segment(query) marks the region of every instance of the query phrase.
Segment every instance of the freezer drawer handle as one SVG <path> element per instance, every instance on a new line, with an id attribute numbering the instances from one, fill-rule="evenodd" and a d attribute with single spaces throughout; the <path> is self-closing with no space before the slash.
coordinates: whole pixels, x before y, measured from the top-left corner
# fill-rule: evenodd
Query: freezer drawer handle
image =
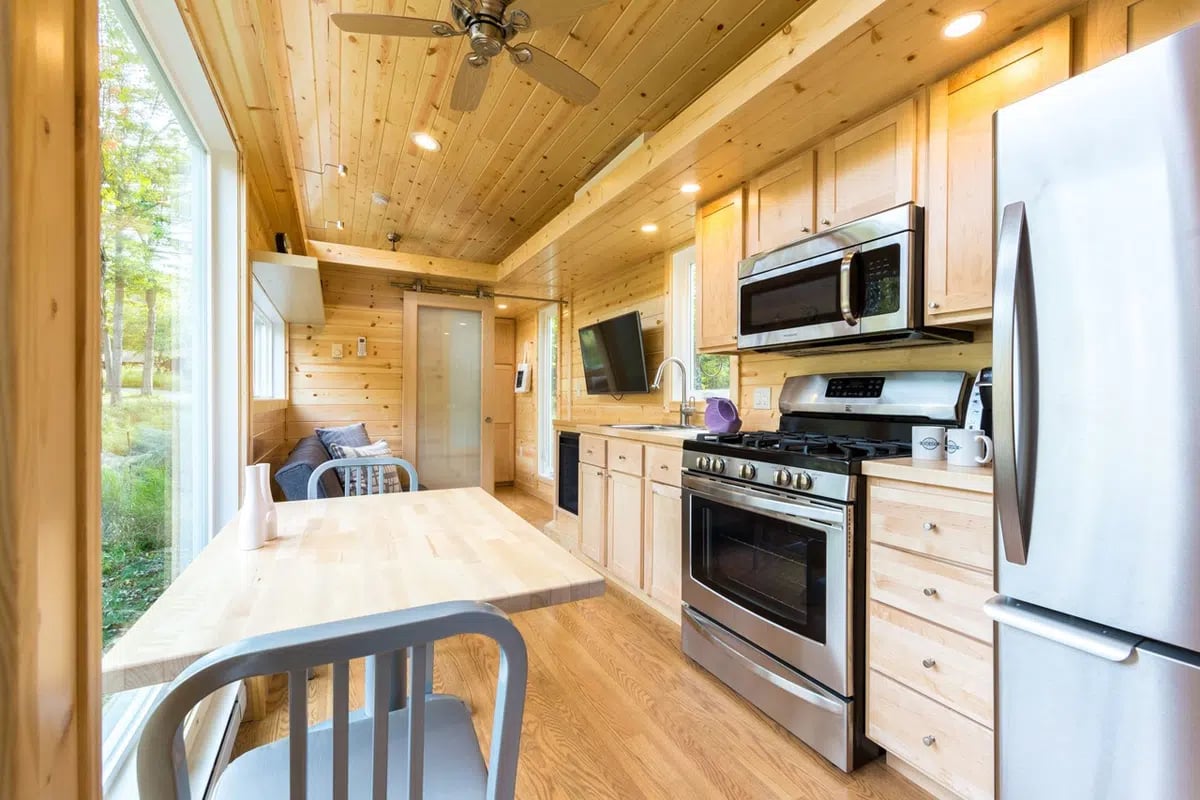
<path id="1" fill-rule="evenodd" d="M 1130 658 L 1142 637 L 1119 631 L 1114 631 L 1094 623 L 1087 622 L 1059 613 L 1001 596 L 996 596 L 985 602 L 984 611 L 995 622 L 1115 663 L 1120 663 Z"/>
<path id="2" fill-rule="evenodd" d="M 834 714 L 842 714 L 845 710 L 843 705 L 782 676 L 778 675 L 761 665 L 730 643 L 716 630 L 712 624 L 697 618 L 695 614 L 685 609 L 683 618 L 692 628 L 712 645 L 726 653 L 757 677 L 766 681 L 802 701 Z"/>

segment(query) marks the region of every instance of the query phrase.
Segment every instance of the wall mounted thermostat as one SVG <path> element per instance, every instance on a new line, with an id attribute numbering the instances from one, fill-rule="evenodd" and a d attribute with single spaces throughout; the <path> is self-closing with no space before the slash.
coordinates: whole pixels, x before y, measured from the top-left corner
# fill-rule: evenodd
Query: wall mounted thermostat
<path id="1" fill-rule="evenodd" d="M 358 337 L 357 344 L 357 355 L 361 358 L 367 356 L 367 341 L 366 337 Z"/>
<path id="2" fill-rule="evenodd" d="M 343 359 L 343 345 L 339 343 L 332 345 L 331 352 L 331 357 L 334 359 Z"/>

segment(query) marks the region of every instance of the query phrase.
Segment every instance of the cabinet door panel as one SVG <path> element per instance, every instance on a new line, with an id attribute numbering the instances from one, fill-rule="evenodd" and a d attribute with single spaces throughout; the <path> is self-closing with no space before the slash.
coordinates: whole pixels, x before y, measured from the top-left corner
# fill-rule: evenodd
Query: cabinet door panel
<path id="1" fill-rule="evenodd" d="M 605 563 L 607 551 L 606 542 L 607 518 L 607 471 L 585 464 L 581 464 L 579 486 L 579 548 L 581 553 L 601 565 Z"/>
<path id="2" fill-rule="evenodd" d="M 916 199 L 916 101 L 910 99 L 822 143 L 817 154 L 819 177 L 818 201 L 819 231 L 862 218 Z"/>
<path id="3" fill-rule="evenodd" d="M 930 93 L 930 189 L 927 210 L 928 247 L 926 257 L 926 321 L 931 324 L 983 321 L 991 318 L 994 244 L 998 211 L 994 205 L 993 114 L 1001 108 L 1070 77 L 1071 18 L 1065 16 L 1029 36 L 934 85 Z"/>
<path id="4" fill-rule="evenodd" d="M 745 253 L 743 188 L 701 208 L 697 215 L 697 273 L 699 284 L 697 291 L 699 301 L 697 345 L 701 350 L 735 352 L 737 336 L 737 268 Z"/>
<path id="5" fill-rule="evenodd" d="M 816 209 L 815 151 L 809 150 L 789 162 L 754 179 L 749 185 L 747 207 L 747 253 L 754 254 L 769 252 L 802 239 L 814 233 Z"/>
<path id="6" fill-rule="evenodd" d="M 642 587 L 643 509 L 643 483 L 642 478 L 610 471 L 608 478 L 608 567 L 613 574 L 628 584 L 638 588 Z"/>
<path id="7" fill-rule="evenodd" d="M 645 590 L 654 599 L 673 610 L 681 607 L 682 527 L 681 491 L 678 487 L 647 481 Z"/>

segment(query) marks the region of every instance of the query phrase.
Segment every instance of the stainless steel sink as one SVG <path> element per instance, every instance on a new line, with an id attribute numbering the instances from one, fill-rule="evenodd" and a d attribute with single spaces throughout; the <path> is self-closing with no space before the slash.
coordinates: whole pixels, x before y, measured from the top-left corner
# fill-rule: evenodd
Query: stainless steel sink
<path id="1" fill-rule="evenodd" d="M 634 424 L 612 424 L 603 426 L 618 430 L 643 431 L 698 431 L 702 429 L 696 427 L 676 425 Z"/>

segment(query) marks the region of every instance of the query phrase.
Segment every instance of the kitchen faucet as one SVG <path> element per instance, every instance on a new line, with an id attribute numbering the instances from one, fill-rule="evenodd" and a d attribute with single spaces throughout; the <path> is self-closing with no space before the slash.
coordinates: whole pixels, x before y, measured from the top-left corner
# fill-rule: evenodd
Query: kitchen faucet
<path id="1" fill-rule="evenodd" d="M 687 395 L 689 385 L 688 381 L 687 368 L 684 362 L 676 357 L 669 357 L 662 362 L 658 369 L 652 387 L 654 391 L 662 388 L 662 381 L 668 364 L 675 363 L 678 367 L 681 374 L 683 389 L 681 393 L 683 397 L 680 407 L 680 426 L 685 427 L 691 427 L 690 420 L 695 411 L 694 398 Z"/>

